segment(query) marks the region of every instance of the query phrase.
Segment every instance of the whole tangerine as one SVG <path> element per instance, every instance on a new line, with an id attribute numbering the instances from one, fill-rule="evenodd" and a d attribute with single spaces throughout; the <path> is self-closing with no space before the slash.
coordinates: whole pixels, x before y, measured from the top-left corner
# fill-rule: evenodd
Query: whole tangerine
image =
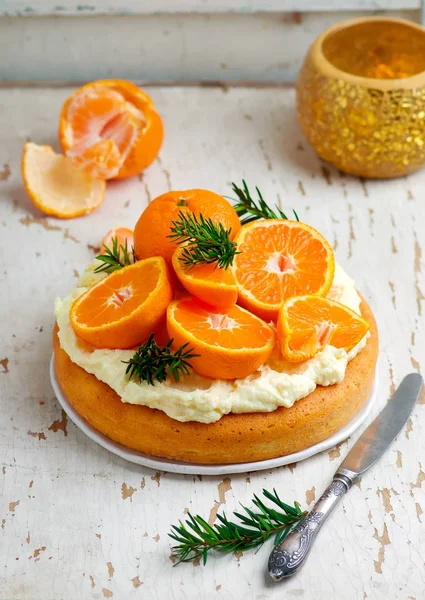
<path id="1" fill-rule="evenodd" d="M 172 256 L 177 244 L 169 239 L 170 229 L 173 221 L 177 220 L 180 212 L 192 212 L 198 216 L 202 214 L 205 218 L 209 218 L 216 222 L 220 222 L 226 230 L 230 230 L 231 240 L 235 237 L 241 226 L 237 213 L 231 204 L 223 197 L 209 190 L 197 189 L 182 191 L 170 191 L 154 199 L 141 215 L 134 229 L 134 248 L 138 260 L 154 256 L 162 256 L 167 262 L 171 263 Z"/>

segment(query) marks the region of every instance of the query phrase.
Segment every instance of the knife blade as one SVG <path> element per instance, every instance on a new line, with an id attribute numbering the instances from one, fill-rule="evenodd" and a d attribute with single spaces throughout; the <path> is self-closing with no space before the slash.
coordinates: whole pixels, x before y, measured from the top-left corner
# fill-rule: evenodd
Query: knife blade
<path id="1" fill-rule="evenodd" d="M 268 564 L 268 572 L 275 582 L 291 576 L 298 572 L 304 564 L 312 546 L 313 542 L 322 526 L 342 498 L 359 478 L 378 461 L 391 445 L 406 423 L 420 394 L 423 384 L 423 378 L 417 373 L 411 373 L 404 378 L 394 394 L 385 407 L 363 433 L 338 468 L 331 483 L 304 519 L 297 524 L 281 543 L 274 547 L 270 556 Z"/>
<path id="2" fill-rule="evenodd" d="M 405 425 L 413 409 L 422 388 L 422 377 L 417 373 L 411 373 L 404 378 L 389 402 L 375 419 L 363 433 L 340 465 L 337 472 L 351 471 L 359 477 L 378 461 L 388 448 Z"/>

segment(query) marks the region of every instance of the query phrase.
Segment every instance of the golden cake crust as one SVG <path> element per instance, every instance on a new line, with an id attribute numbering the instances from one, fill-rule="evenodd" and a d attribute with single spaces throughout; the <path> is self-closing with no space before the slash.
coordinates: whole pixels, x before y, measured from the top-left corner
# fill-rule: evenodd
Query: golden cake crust
<path id="1" fill-rule="evenodd" d="M 327 387 L 318 386 L 313 393 L 298 401 L 290 408 L 281 407 L 270 413 L 227 414 L 218 421 L 210 424 L 194 422 L 181 423 L 167 416 L 164 412 L 143 406 L 124 403 L 113 389 L 74 363 L 60 346 L 56 325 L 54 333 L 55 368 L 57 378 L 67 399 L 78 413 L 93 427 L 113 440 L 129 448 L 154 456 L 195 463 L 214 464 L 225 464 L 258 461 L 286 455 L 305 449 L 331 436 L 349 422 L 357 413 L 369 397 L 373 384 L 378 353 L 378 335 L 376 323 L 370 308 L 364 300 L 361 306 L 362 315 L 371 323 L 371 334 L 365 348 L 349 363 L 342 383 Z"/>

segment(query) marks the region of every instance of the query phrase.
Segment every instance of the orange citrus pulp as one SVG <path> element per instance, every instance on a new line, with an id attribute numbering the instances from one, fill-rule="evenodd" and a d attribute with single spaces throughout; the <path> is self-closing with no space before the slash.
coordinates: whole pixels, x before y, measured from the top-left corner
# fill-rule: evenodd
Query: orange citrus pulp
<path id="1" fill-rule="evenodd" d="M 321 234 L 311 227 L 303 223 L 287 220 L 258 220 L 243 226 L 235 239 L 240 253 L 236 255 L 233 264 L 233 271 L 239 291 L 239 303 L 256 315 L 266 320 L 276 320 L 280 306 L 285 299 L 298 295 L 311 294 L 326 295 L 332 284 L 334 273 L 334 256 L 331 246 Z"/>
<path id="2" fill-rule="evenodd" d="M 277 326 L 278 343 L 285 358 L 292 362 L 299 362 L 312 357 L 327 344 L 349 351 L 360 342 L 369 329 L 369 323 L 356 313 L 347 307 L 330 299 L 314 295 L 307 295 L 291 298 L 285 301 L 280 308 Z"/>
<path id="3" fill-rule="evenodd" d="M 160 323 L 173 296 L 173 292 L 166 263 L 160 256 L 144 260 L 115 271 L 90 288 L 73 302 L 70 312 L 70 321 L 75 333 L 85 341 L 98 348 L 124 349 L 133 347 L 143 342 L 155 329 Z"/>
<path id="4" fill-rule="evenodd" d="M 195 353 L 201 355 L 190 360 L 197 373 L 208 377 L 218 379 L 228 379 L 243 378 L 254 372 L 265 362 L 272 352 L 275 341 L 275 332 L 270 326 L 244 309 L 236 305 L 229 309 L 225 314 L 214 312 L 191 297 L 187 297 L 173 301 L 167 308 L 167 326 L 169 337 L 173 338 L 175 347 L 188 343 Z"/>
<path id="5" fill-rule="evenodd" d="M 128 177 L 139 173 L 154 161 L 162 144 L 163 132 L 162 122 L 149 96 L 134 84 L 124 80 L 102 80 L 90 83 L 76 90 L 66 101 L 62 109 L 59 126 L 59 137 L 63 150 L 85 171 L 99 178 L 107 179 Z"/>

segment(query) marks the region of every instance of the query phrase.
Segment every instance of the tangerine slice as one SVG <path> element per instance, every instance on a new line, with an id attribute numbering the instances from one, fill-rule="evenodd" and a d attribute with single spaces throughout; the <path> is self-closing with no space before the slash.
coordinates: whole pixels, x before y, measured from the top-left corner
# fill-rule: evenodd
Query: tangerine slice
<path id="1" fill-rule="evenodd" d="M 49 146 L 43 146 L 28 142 L 24 146 L 21 165 L 24 184 L 26 190 L 33 203 L 45 214 L 65 219 L 73 218 L 89 213 L 101 204 L 105 198 L 106 190 L 105 182 L 94 179 L 89 175 L 78 169 L 68 157 L 58 154 Z"/>
<path id="2" fill-rule="evenodd" d="M 133 231 L 126 227 L 118 227 L 112 229 L 106 233 L 101 242 L 100 247 L 101 251 L 103 251 L 105 245 L 110 248 L 112 248 L 112 239 L 117 238 L 118 243 L 118 247 L 123 246 L 125 247 L 125 243 L 127 242 L 128 251 L 130 251 L 134 244 Z"/>
<path id="3" fill-rule="evenodd" d="M 216 267 L 214 264 L 202 265 L 196 265 L 190 270 L 184 268 L 180 259 L 183 249 L 180 247 L 175 250 L 172 259 L 172 263 L 176 274 L 180 282 L 191 295 L 211 306 L 222 309 L 227 309 L 236 304 L 238 294 L 238 290 L 234 276 L 231 269 L 224 269 Z"/>
<path id="4" fill-rule="evenodd" d="M 59 139 L 64 152 L 68 154 L 86 170 L 96 176 L 108 179 L 113 177 L 122 178 L 138 174 L 155 159 L 162 143 L 163 135 L 162 121 L 155 109 L 150 97 L 134 84 L 124 80 L 103 80 L 87 84 L 74 92 L 65 102 L 61 113 L 59 125 Z M 110 144 L 104 145 L 107 140 Z"/>
<path id="5" fill-rule="evenodd" d="M 236 255 L 233 264 L 233 271 L 239 291 L 239 303 L 258 316 L 266 320 L 276 320 L 280 306 L 285 299 L 299 295 L 311 294 L 326 295 L 332 284 L 334 273 L 334 257 L 332 248 L 323 236 L 313 228 L 297 221 L 285 220 L 260 220 L 244 225 L 235 239 L 240 253 Z"/>
<path id="6" fill-rule="evenodd" d="M 194 368 L 201 375 L 216 379 L 230 379 L 243 378 L 253 373 L 266 362 L 272 351 L 275 343 L 275 333 L 273 329 L 260 319 L 235 304 L 226 314 L 214 312 L 191 297 L 186 297 L 172 302 L 167 309 L 167 327 L 169 336 L 174 339 L 174 346 L 178 347 L 187 342 L 198 356 L 190 360 Z"/>
<path id="7" fill-rule="evenodd" d="M 160 323 L 173 296 L 173 292 L 166 263 L 161 257 L 153 257 L 115 271 L 100 281 L 75 300 L 70 309 L 70 321 L 75 333 L 85 341 L 98 348 L 123 349 L 133 347 L 143 342 L 155 329 Z"/>
<path id="8" fill-rule="evenodd" d="M 368 322 L 349 308 L 335 301 L 315 295 L 306 295 L 288 299 L 283 303 L 279 313 L 277 327 L 278 343 L 285 358 L 292 362 L 299 362 L 312 357 L 327 344 L 338 348 L 342 348 L 349 352 L 366 334 L 370 326 Z"/>

